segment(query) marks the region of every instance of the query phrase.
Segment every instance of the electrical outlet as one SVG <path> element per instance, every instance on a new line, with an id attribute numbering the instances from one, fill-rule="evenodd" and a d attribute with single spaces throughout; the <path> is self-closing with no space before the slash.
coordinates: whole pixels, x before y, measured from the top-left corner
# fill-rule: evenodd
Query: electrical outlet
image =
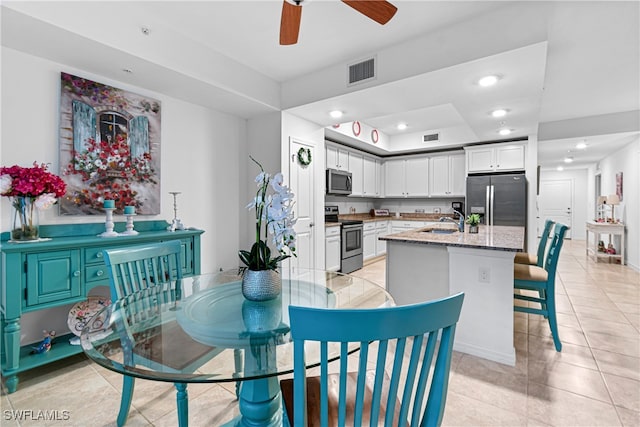
<path id="1" fill-rule="evenodd" d="M 433 213 L 439 214 L 441 213 L 441 209 L 439 208 L 433 208 Z"/>
<path id="2" fill-rule="evenodd" d="M 486 267 L 480 267 L 479 270 L 479 274 L 478 278 L 479 282 L 488 283 L 490 282 L 490 269 Z"/>
<path id="3" fill-rule="evenodd" d="M 415 209 L 415 213 L 425 213 L 425 209 Z"/>

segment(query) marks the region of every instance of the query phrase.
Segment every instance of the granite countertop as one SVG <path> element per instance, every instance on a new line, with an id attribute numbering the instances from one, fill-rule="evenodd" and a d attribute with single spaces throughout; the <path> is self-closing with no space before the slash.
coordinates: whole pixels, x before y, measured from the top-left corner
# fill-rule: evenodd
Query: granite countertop
<path id="1" fill-rule="evenodd" d="M 466 232 L 462 233 L 458 232 L 456 227 L 453 227 L 451 223 L 444 223 L 440 225 L 402 232 L 380 237 L 380 240 L 419 244 L 450 246 L 496 250 L 519 252 L 523 251 L 525 227 L 501 226 L 488 226 L 480 225 L 478 234 L 468 233 L 468 225 L 466 225 Z M 433 228 L 457 230 L 450 234 L 439 234 L 424 232 L 424 230 L 434 229 Z"/>
<path id="2" fill-rule="evenodd" d="M 354 214 L 340 214 L 339 217 L 342 220 L 361 220 L 365 222 L 372 222 L 393 220 L 400 221 L 427 221 L 438 222 L 441 217 L 453 217 L 453 214 L 423 213 L 403 213 L 397 218 L 393 212 L 390 216 L 383 216 L 373 217 L 368 213 L 358 213 Z M 325 227 L 331 227 L 340 225 L 340 222 L 325 222 Z"/>

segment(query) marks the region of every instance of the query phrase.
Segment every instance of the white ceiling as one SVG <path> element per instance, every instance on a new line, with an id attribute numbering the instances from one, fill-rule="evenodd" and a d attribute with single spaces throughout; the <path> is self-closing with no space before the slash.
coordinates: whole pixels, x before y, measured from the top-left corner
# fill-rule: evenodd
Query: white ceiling
<path id="1" fill-rule="evenodd" d="M 342 91 L 289 109 L 294 114 L 324 125 L 332 124 L 326 113 L 337 106 L 346 112 L 345 120 L 360 120 L 393 137 L 399 132 L 393 127 L 400 121 L 408 122 L 410 133 L 455 128 L 474 141 L 452 141 L 461 143 L 496 140 L 500 123 L 488 115 L 491 108 L 509 108 L 504 127 L 514 128 L 514 138 L 540 133 L 539 163 L 550 168 L 576 139 L 588 138 L 588 149 L 574 155 L 577 165 L 593 162 L 627 143 L 638 133 L 639 119 L 628 113 L 622 127 L 610 126 L 604 118 L 600 127 L 592 126 L 601 117 L 640 110 L 640 3 L 601 1 L 578 2 L 458 1 L 421 1 L 393 0 L 399 11 L 386 26 L 381 26 L 336 0 L 310 0 L 304 1 L 299 42 L 292 47 L 277 44 L 282 1 L 229 1 L 146 1 L 34 2 L 2 1 L 2 45 L 85 70 L 248 118 L 281 108 L 281 88 L 294 81 L 305 81 L 331 67 L 383 52 L 385 58 L 396 56 L 398 73 L 412 66 L 411 57 L 397 55 L 418 40 L 430 49 L 414 49 L 415 63 L 432 59 L 433 67 L 416 75 Z M 498 72 L 504 77 L 492 91 L 477 87 L 475 80 L 487 71 Z M 440 51 L 437 46 L 448 46 L 461 41 L 463 48 Z M 141 27 L 149 28 L 149 36 L 142 35 Z M 122 73 L 123 68 L 132 68 L 133 74 Z M 243 77 L 244 85 L 237 85 L 238 75 Z M 489 54 L 494 44 L 500 51 Z"/>

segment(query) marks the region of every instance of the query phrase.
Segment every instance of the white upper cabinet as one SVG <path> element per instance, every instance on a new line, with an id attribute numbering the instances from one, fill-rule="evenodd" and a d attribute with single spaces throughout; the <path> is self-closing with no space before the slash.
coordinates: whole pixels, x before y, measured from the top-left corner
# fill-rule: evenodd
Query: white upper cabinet
<path id="1" fill-rule="evenodd" d="M 430 158 L 429 174 L 429 193 L 431 197 L 438 196 L 446 197 L 459 196 L 465 197 L 465 155 L 461 153 L 458 154 L 438 156 Z"/>
<path id="2" fill-rule="evenodd" d="M 379 171 L 379 161 L 373 158 L 369 157 L 364 157 L 363 164 L 363 175 L 364 179 L 363 188 L 363 196 L 368 197 L 378 197 L 379 195 L 378 177 Z"/>
<path id="3" fill-rule="evenodd" d="M 327 144 L 326 147 L 326 168 L 331 169 L 345 170 L 349 170 L 349 153 L 347 150 L 340 148 L 336 146 Z"/>
<path id="4" fill-rule="evenodd" d="M 428 157 L 418 157 L 420 158 L 400 159 L 394 159 L 386 161 L 385 166 L 385 197 L 427 197 L 429 192 L 428 184 L 429 176 L 429 161 Z"/>
<path id="5" fill-rule="evenodd" d="M 525 170 L 525 146 L 522 144 L 510 144 L 496 144 L 465 148 L 467 159 L 467 170 L 471 173 L 521 170 Z"/>
<path id="6" fill-rule="evenodd" d="M 349 152 L 349 170 L 352 175 L 352 196 L 363 196 L 364 183 L 363 160 L 363 155 L 358 153 Z"/>

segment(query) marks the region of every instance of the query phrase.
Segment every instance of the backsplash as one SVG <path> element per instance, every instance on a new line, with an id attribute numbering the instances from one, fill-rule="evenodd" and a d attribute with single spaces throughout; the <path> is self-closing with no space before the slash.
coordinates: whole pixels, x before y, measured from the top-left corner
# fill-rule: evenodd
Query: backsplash
<path id="1" fill-rule="evenodd" d="M 372 209 L 388 209 L 392 212 L 409 213 L 415 213 L 417 212 L 429 214 L 433 213 L 452 214 L 453 212 L 451 205 L 452 202 L 464 202 L 464 198 L 436 199 L 362 199 L 340 196 L 325 196 L 325 205 L 333 205 L 338 206 L 340 214 L 359 213 L 367 213 Z M 355 211 L 351 211 L 352 207 Z"/>

